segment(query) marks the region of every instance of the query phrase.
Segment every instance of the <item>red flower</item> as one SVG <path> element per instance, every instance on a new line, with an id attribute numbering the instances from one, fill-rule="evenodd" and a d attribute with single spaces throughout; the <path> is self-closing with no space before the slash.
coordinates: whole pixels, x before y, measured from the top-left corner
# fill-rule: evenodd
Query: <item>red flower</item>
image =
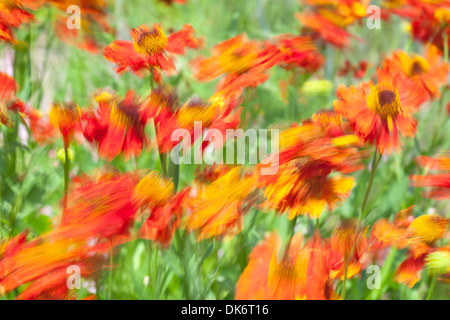
<path id="1" fill-rule="evenodd" d="M 25 112 L 25 103 L 20 100 L 16 97 L 18 86 L 16 82 L 13 78 L 9 76 L 5 73 L 0 73 L 0 122 L 7 126 L 11 126 L 12 124 L 10 117 L 10 112 Z"/>
<path id="2" fill-rule="evenodd" d="M 411 115 L 416 112 L 420 105 L 428 99 L 428 94 L 424 87 L 419 83 L 398 74 L 394 74 L 385 69 L 380 69 L 377 71 L 378 77 L 378 82 L 375 86 L 372 82 L 362 83 L 357 89 L 354 85 L 348 88 L 343 85 L 339 86 L 336 93 L 338 98 L 334 103 L 335 112 L 342 114 L 351 124 L 355 133 L 365 142 L 375 144 L 380 153 L 390 153 L 392 149 L 399 149 L 399 132 L 404 136 L 408 136 L 413 137 L 416 131 L 417 121 Z"/>
<path id="3" fill-rule="evenodd" d="M 20 27 L 22 24 L 31 22 L 35 18 L 31 13 L 26 10 L 34 10 L 38 9 L 46 0 L 8 0 L 6 1 L 0 1 L 0 40 L 11 42 L 15 42 L 13 34 L 12 29 Z"/>
<path id="4" fill-rule="evenodd" d="M 191 62 L 194 69 L 195 76 L 202 81 L 210 81 L 224 74 L 225 75 L 218 84 L 217 91 L 223 95 L 228 96 L 241 93 L 242 89 L 246 87 L 255 87 L 267 80 L 270 76 L 265 72 L 272 67 L 277 61 L 278 50 L 276 46 L 268 42 L 263 45 L 255 41 L 249 41 L 245 35 L 238 35 L 219 44 L 214 47 L 212 56 L 208 58 L 198 57 Z"/>
<path id="5" fill-rule="evenodd" d="M 285 69 L 300 68 L 304 68 L 307 72 L 312 73 L 321 67 L 324 63 L 324 59 L 315 46 L 311 38 L 302 36 L 296 36 L 288 34 L 278 36 L 274 39 L 279 50 L 278 63 L 280 65 Z"/>
<path id="6" fill-rule="evenodd" d="M 124 99 L 120 101 L 108 94 L 98 96 L 99 106 L 97 110 L 93 112 L 88 112 L 83 115 L 84 125 L 83 130 L 85 138 L 90 142 L 97 142 L 99 155 L 108 159 L 112 159 L 124 152 L 126 159 L 131 155 L 139 155 L 146 140 L 144 129 L 148 119 L 146 115 L 142 110 L 142 104 L 134 91 L 129 90 Z"/>
<path id="7" fill-rule="evenodd" d="M 187 24 L 179 31 L 170 35 L 167 37 L 159 25 L 155 24 L 151 29 L 144 25 L 132 30 L 131 34 L 133 41 L 128 41 L 116 40 L 107 47 L 104 52 L 104 57 L 117 65 L 117 72 L 121 72 L 129 69 L 133 72 L 139 75 L 144 75 L 144 73 L 150 71 L 153 75 L 158 82 L 160 78 L 159 70 L 163 71 L 169 74 L 173 74 L 176 70 L 171 56 L 172 54 L 183 55 L 185 47 L 196 48 L 198 44 L 197 40 L 193 36 L 194 31 L 192 27 Z"/>
<path id="8" fill-rule="evenodd" d="M 437 174 L 421 175 L 413 175 L 410 177 L 412 186 L 419 187 L 433 187 L 432 191 L 425 196 L 439 200 L 450 198 L 450 157 L 442 156 L 436 159 L 428 157 L 420 157 L 418 162 L 422 165 L 430 169 L 440 170 L 441 172 Z"/>

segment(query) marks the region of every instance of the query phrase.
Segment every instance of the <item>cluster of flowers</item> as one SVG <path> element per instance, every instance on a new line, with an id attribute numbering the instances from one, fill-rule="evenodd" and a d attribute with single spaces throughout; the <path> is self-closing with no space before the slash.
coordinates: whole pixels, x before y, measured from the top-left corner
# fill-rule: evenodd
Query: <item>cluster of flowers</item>
<path id="1" fill-rule="evenodd" d="M 405 0 L 390 4 L 385 11 L 410 18 L 413 25 L 426 22 L 432 36 L 412 28 L 414 37 L 426 43 L 426 55 L 412 55 L 399 51 L 387 56 L 377 70 L 374 81 L 363 82 L 356 86 L 338 86 L 334 108 L 318 112 L 301 123 L 293 123 L 281 133 L 278 157 L 280 169 L 275 175 L 263 176 L 258 174 L 261 163 L 253 167 L 214 165 L 199 173 L 191 186 L 177 191 L 176 177 L 167 173 L 167 164 L 162 160 L 162 171 L 120 173 L 104 169 L 91 176 L 75 177 L 65 197 L 60 225 L 49 232 L 27 241 L 27 231 L 0 243 L 0 294 L 5 294 L 24 284 L 29 283 L 17 299 L 77 298 L 66 284 L 68 266 L 78 264 L 84 277 L 96 277 L 96 271 L 106 264 L 104 253 L 112 254 L 115 247 L 138 237 L 156 242 L 168 248 L 177 229 L 183 228 L 197 235 L 198 240 L 237 235 L 243 228 L 243 216 L 252 208 L 286 214 L 294 223 L 300 214 L 318 220 L 325 209 L 331 211 L 350 194 L 355 182 L 350 173 L 364 168 L 362 160 L 375 153 L 372 170 L 378 165 L 381 157 L 401 148 L 401 137 L 414 137 L 418 122 L 413 116 L 425 102 L 441 97 L 440 89 L 447 81 L 450 65 L 442 60 L 449 27 L 440 22 L 449 17 L 448 10 L 443 12 L 445 3 Z M 0 74 L 0 115 L 2 124 L 12 127 L 11 114 L 18 114 L 34 139 L 41 144 L 50 143 L 59 130 L 66 149 L 78 135 L 97 149 L 100 156 L 110 160 L 120 155 L 137 157 L 149 143 L 146 126 L 153 122 L 156 132 L 156 147 L 163 160 L 177 143 L 171 140 L 171 133 L 180 127 L 193 133 L 194 121 L 201 121 L 204 128 L 223 130 L 239 127 L 242 97 L 246 88 L 259 86 L 269 78 L 271 68 L 277 67 L 311 74 L 323 66 L 324 60 L 315 44 L 319 38 L 339 47 L 349 46 L 350 35 L 344 28 L 366 16 L 367 1 L 308 1 L 307 10 L 296 16 L 305 28 L 315 31 L 310 35 L 286 34 L 262 41 L 251 40 L 240 34 L 215 46 L 210 57 L 196 57 L 190 64 L 198 81 L 210 81 L 220 77 L 215 93 L 206 103 L 195 98 L 180 104 L 174 89 L 163 82 L 163 78 L 176 73 L 175 56 L 185 54 L 186 48 L 195 49 L 201 45 L 190 25 L 183 26 L 180 31 L 166 34 L 160 25 L 140 26 L 131 31 L 131 41 L 115 40 L 104 49 L 104 57 L 115 65 L 118 73 L 130 71 L 142 77 L 149 76 L 153 87 L 145 98 L 130 90 L 123 98 L 107 90 L 100 90 L 94 94 L 95 106 L 81 108 L 76 104 L 53 103 L 48 118 L 16 97 L 18 84 L 5 73 Z M 248 264 L 237 283 L 236 299 L 339 299 L 336 283 L 358 275 L 373 261 L 383 261 L 387 247 L 408 248 L 408 256 L 397 270 L 396 280 L 411 287 L 420 279 L 420 271 L 427 262 L 440 265 L 445 259 L 444 273 L 449 273 L 450 246 L 438 246 L 438 240 L 447 236 L 449 220 L 437 214 L 427 214 L 414 218 L 410 208 L 398 212 L 393 222 L 383 218 L 370 228 L 363 225 L 363 217 L 344 221 L 333 232 L 329 239 L 322 238 L 318 229 L 309 240 L 294 232 L 284 245 L 275 231 L 252 250 Z M 434 188 L 427 196 L 439 199 L 450 198 L 450 157 L 419 158 L 422 165 L 445 172 L 434 175 L 411 175 L 412 186 Z M 13 41 L 13 29 L 33 19 L 28 9 L 35 9 L 46 1 L 26 1 L 0 2 L 0 40 Z M 104 1 L 80 1 L 93 21 L 107 27 L 102 18 Z M 138 235 L 130 233 L 130 227 L 136 221 L 143 221 Z M 67 2 L 53 1 L 57 7 L 65 7 Z M 81 30 L 89 36 L 90 25 Z M 89 48 L 98 48 L 91 38 Z M 422 14 L 431 17 L 423 21 Z"/>

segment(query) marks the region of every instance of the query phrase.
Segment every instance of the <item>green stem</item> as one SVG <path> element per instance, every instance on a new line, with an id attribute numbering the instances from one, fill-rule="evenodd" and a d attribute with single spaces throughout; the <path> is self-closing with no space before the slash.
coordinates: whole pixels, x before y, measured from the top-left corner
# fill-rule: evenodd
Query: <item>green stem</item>
<path id="1" fill-rule="evenodd" d="M 167 171 L 166 154 L 164 153 L 159 152 L 159 156 L 160 160 L 162 174 L 165 176 L 168 176 Z"/>
<path id="2" fill-rule="evenodd" d="M 431 279 L 430 282 L 429 289 L 428 287 L 428 292 L 426 298 L 426 300 L 431 300 L 433 295 L 434 290 L 436 282 L 437 276 L 438 275 L 434 274 Z"/>
<path id="3" fill-rule="evenodd" d="M 376 170 L 381 159 L 381 154 L 378 155 L 378 153 L 376 149 L 372 160 L 371 174 L 364 198 L 362 204 L 360 214 L 358 218 L 359 223 L 360 222 L 365 218 L 365 214 L 364 213 L 368 198 L 373 182 Z"/>
<path id="4" fill-rule="evenodd" d="M 179 178 L 179 165 L 174 163 L 172 162 L 174 161 L 169 161 L 168 170 L 168 174 L 173 180 L 175 193 L 177 190 Z"/>
<path id="5" fill-rule="evenodd" d="M 68 144 L 64 142 L 64 193 L 63 208 L 63 212 L 65 212 L 67 207 L 67 197 L 69 186 L 69 180 L 70 162 L 68 152 Z"/>
<path id="6" fill-rule="evenodd" d="M 391 270 L 393 263 L 394 263 L 396 254 L 398 250 L 394 247 L 392 247 L 389 254 L 387 256 L 381 269 L 381 282 L 380 289 L 372 289 L 372 292 L 368 295 L 367 299 L 372 300 L 379 300 L 381 296 L 386 290 L 389 285 L 391 282 Z M 385 290 L 382 289 L 385 288 Z"/>
<path id="7" fill-rule="evenodd" d="M 289 227 L 289 238 L 288 238 L 286 246 L 284 252 L 285 257 L 288 253 L 292 240 L 293 237 L 295 232 L 295 227 L 297 222 L 298 216 L 297 216 L 291 220 Z"/>
<path id="8" fill-rule="evenodd" d="M 348 259 L 346 259 L 345 264 L 344 278 L 342 283 L 341 294 L 341 299 L 344 300 L 345 300 L 346 294 L 346 286 L 348 271 L 348 267 L 349 263 Z"/>
<path id="9" fill-rule="evenodd" d="M 361 222 L 365 217 L 364 213 L 368 198 L 373 182 L 376 170 L 381 159 L 382 154 L 378 154 L 378 150 L 375 150 L 374 155 L 372 161 L 371 172 L 369 181 L 362 204 L 359 216 L 357 225 L 359 226 Z M 349 257 L 346 257 L 344 275 L 341 291 L 341 296 L 342 300 L 345 300 L 346 292 L 346 284 L 347 280 L 348 270 L 349 261 L 352 257 L 358 241 L 358 238 L 353 245 Z"/>
<path id="10" fill-rule="evenodd" d="M 447 36 L 446 29 L 444 28 L 443 32 L 443 36 L 444 56 L 444 60 L 447 64 L 449 61 L 448 41 Z"/>

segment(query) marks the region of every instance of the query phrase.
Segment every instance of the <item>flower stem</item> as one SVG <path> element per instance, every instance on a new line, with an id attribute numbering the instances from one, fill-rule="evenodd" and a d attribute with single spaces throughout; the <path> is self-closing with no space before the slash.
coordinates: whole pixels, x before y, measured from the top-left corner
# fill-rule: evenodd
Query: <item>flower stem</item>
<path id="1" fill-rule="evenodd" d="M 430 282 L 427 295 L 426 298 L 426 300 L 431 300 L 433 295 L 434 290 L 436 282 L 437 275 L 435 274 L 434 274 L 431 279 Z"/>
<path id="2" fill-rule="evenodd" d="M 359 223 L 360 222 L 365 218 L 365 214 L 364 213 L 368 198 L 373 182 L 376 170 L 381 159 L 382 154 L 378 154 L 377 150 L 375 150 L 374 156 L 372 160 L 371 173 L 369 181 L 364 198 L 362 203 L 361 210 L 358 219 Z"/>
<path id="3" fill-rule="evenodd" d="M 365 217 L 364 213 L 368 198 L 373 182 L 376 170 L 381 159 L 381 153 L 380 155 L 376 149 L 372 160 L 371 171 L 370 177 L 362 204 L 360 212 L 358 219 L 358 226 L 361 222 Z M 346 292 L 346 284 L 347 280 L 348 270 L 349 261 L 352 257 L 358 241 L 358 238 L 353 245 L 351 251 L 350 256 L 345 259 L 345 266 L 344 277 L 341 290 L 341 296 L 342 300 L 345 300 Z"/>
<path id="4" fill-rule="evenodd" d="M 291 220 L 289 227 L 289 238 L 288 238 L 286 246 L 285 245 L 284 256 L 286 257 L 288 253 L 292 240 L 293 237 L 295 232 L 295 227 L 297 222 L 298 216 L 297 216 Z"/>
<path id="5" fill-rule="evenodd" d="M 70 162 L 68 152 L 68 143 L 64 143 L 64 189 L 63 212 L 65 212 L 67 207 L 67 197 L 69 186 L 69 178 Z"/>
<path id="6" fill-rule="evenodd" d="M 449 54 L 448 47 L 448 40 L 446 31 L 444 28 L 443 32 L 443 36 L 444 56 L 444 60 L 447 64 L 449 61 L 449 57 L 448 59 Z"/>
<path id="7" fill-rule="evenodd" d="M 346 294 L 346 286 L 348 271 L 349 259 L 346 259 L 345 265 L 344 278 L 342 283 L 341 294 L 341 299 L 344 300 L 345 300 Z"/>

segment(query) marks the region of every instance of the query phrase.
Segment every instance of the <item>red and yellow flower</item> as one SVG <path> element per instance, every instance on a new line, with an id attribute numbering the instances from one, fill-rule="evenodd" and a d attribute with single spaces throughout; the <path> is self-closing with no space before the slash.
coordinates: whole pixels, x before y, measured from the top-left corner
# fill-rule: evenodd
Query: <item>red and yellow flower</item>
<path id="1" fill-rule="evenodd" d="M 243 217 L 246 210 L 246 201 L 250 199 L 250 195 L 255 189 L 257 182 L 257 177 L 254 173 L 246 172 L 240 167 L 235 167 L 210 184 L 199 184 L 196 188 L 192 188 L 190 197 L 187 201 L 189 209 L 191 213 L 187 220 L 187 227 L 189 231 L 198 230 L 198 240 L 215 237 L 224 236 L 232 236 L 239 233 L 243 227 Z"/>
<path id="2" fill-rule="evenodd" d="M 172 138 L 172 134 L 178 129 L 185 129 L 192 145 L 198 139 L 203 138 L 202 130 L 209 129 L 214 129 L 219 130 L 224 137 L 227 129 L 236 129 L 240 122 L 240 113 L 242 109 L 235 110 L 236 101 L 219 95 L 212 96 L 206 104 L 197 98 L 188 100 L 185 104 L 178 108 L 174 99 L 170 95 L 166 95 L 159 89 L 153 90 L 148 101 L 147 108 L 151 114 L 157 113 L 154 119 L 159 152 L 164 153 L 169 151 L 180 142 Z M 198 121 L 200 132 L 195 133 L 195 124 Z M 219 147 L 225 141 L 214 141 L 215 145 Z M 205 141 L 202 142 L 202 150 L 209 144 Z M 205 138 L 210 136 L 205 132 Z"/>
<path id="3" fill-rule="evenodd" d="M 176 229 L 180 226 L 182 215 L 184 202 L 189 193 L 189 187 L 174 195 L 174 185 L 172 181 L 159 175 L 156 171 L 152 171 L 139 182 L 135 188 L 135 198 L 143 209 L 149 209 L 149 215 L 143 224 L 140 230 L 140 235 L 145 239 L 156 241 L 164 246 L 169 245 Z"/>
<path id="4" fill-rule="evenodd" d="M 73 103 L 66 104 L 54 103 L 51 108 L 49 114 L 49 118 L 50 122 L 53 126 L 59 130 L 63 138 L 64 145 L 67 146 L 69 143 L 69 141 L 75 132 L 81 130 L 81 110 L 79 106 Z"/>
<path id="5" fill-rule="evenodd" d="M 360 273 L 362 267 L 361 264 L 361 258 L 367 249 L 366 228 L 361 228 L 355 219 L 343 221 L 340 225 L 333 230 L 330 241 L 330 252 L 328 257 L 328 261 L 330 268 L 330 277 L 333 279 L 337 278 L 342 280 L 346 276 L 348 279 Z"/>
<path id="6" fill-rule="evenodd" d="M 213 55 L 208 58 L 198 57 L 191 62 L 196 78 L 202 81 L 210 81 L 220 76 L 225 74 L 218 84 L 217 91 L 226 96 L 240 94 L 245 87 L 255 87 L 267 80 L 269 76 L 266 71 L 276 64 L 278 55 L 278 50 L 276 46 L 266 41 L 264 45 L 255 41 L 251 41 L 247 39 L 246 35 L 238 35 L 219 44 L 213 48 Z"/>
<path id="7" fill-rule="evenodd" d="M 324 64 L 324 58 L 318 51 L 311 38 L 303 36 L 297 36 L 290 34 L 286 34 L 275 37 L 273 40 L 279 49 L 278 61 L 277 64 L 286 69 L 290 70 L 294 68 L 300 68 L 305 69 L 308 73 L 312 73 L 318 70 Z"/>
<path id="8" fill-rule="evenodd" d="M 338 98 L 334 103 L 334 109 L 351 123 L 355 134 L 361 138 L 364 142 L 368 142 L 375 145 L 381 154 L 390 153 L 392 149 L 398 149 L 400 144 L 399 139 L 399 132 L 404 136 L 414 137 L 418 121 L 411 116 L 416 112 L 420 105 L 428 99 L 428 94 L 425 88 L 418 82 L 407 78 L 399 74 L 392 73 L 385 69 L 378 69 L 377 73 L 378 77 L 378 81 L 376 85 L 371 82 L 363 83 L 358 87 L 352 86 L 347 88 L 343 85 L 339 86 L 336 93 Z"/>
<path id="9" fill-rule="evenodd" d="M 426 88 L 431 98 L 438 98 L 440 94 L 439 88 L 446 83 L 450 67 L 448 63 L 442 62 L 440 60 L 441 55 L 439 54 L 438 50 L 435 46 L 431 45 L 427 47 L 426 55 L 424 57 L 415 54 L 409 55 L 402 51 L 395 52 L 391 58 L 387 58 L 384 63 L 385 66 L 395 72 L 401 73 L 409 78 L 418 80 Z"/>
<path id="10" fill-rule="evenodd" d="M 51 231 L 25 243 L 23 235 L 12 243 L 16 245 L 9 245 L 0 260 L 0 292 L 4 294 L 26 283 L 33 282 L 21 294 L 18 298 L 24 299 L 37 297 L 63 299 L 67 297 L 68 291 L 67 285 L 61 287 L 60 269 L 65 268 L 67 284 L 67 266 L 78 265 L 82 271 L 82 276 L 87 275 L 100 268 L 103 263 L 99 254 L 111 252 L 113 246 L 126 242 L 128 229 L 138 208 L 137 204 L 133 200 L 133 190 L 137 182 L 135 175 L 101 174 L 96 177 L 83 177 L 74 182 L 76 186 L 68 195 L 68 205 L 63 214 L 60 225 Z"/>
<path id="11" fill-rule="evenodd" d="M 323 244 L 317 233 L 304 245 L 301 234 L 296 234 L 290 239 L 287 247 L 282 248 L 280 236 L 274 231 L 255 247 L 250 254 L 248 264 L 237 282 L 235 299 L 240 300 L 302 300 L 306 299 L 313 300 L 332 300 L 339 299 L 334 290 L 327 260 L 329 250 Z"/>
<path id="12" fill-rule="evenodd" d="M 265 207 L 276 209 L 280 213 L 289 212 L 289 220 L 301 214 L 307 214 L 312 218 L 318 218 L 326 207 L 332 209 L 342 200 L 348 197 L 355 183 L 352 177 L 346 177 L 338 174 L 330 176 L 333 171 L 347 173 L 362 168 L 357 162 L 365 155 L 356 148 L 360 141 L 355 135 L 344 135 L 345 126 L 341 121 L 340 116 L 334 113 L 322 112 L 314 115 L 312 119 L 307 120 L 300 126 L 295 126 L 282 132 L 279 139 L 279 146 L 280 150 L 277 155 L 272 155 L 272 162 L 278 158 L 279 169 L 276 175 L 260 175 L 260 187 L 264 189 L 266 200 Z M 262 161 L 257 168 L 261 168 L 265 166 Z"/>
<path id="13" fill-rule="evenodd" d="M 359 21 L 366 16 L 366 11 L 370 1 L 350 0 L 342 1 L 326 0 L 324 1 L 310 0 L 306 2 L 311 6 L 311 10 L 296 14 L 295 16 L 303 26 L 312 31 L 318 36 L 312 36 L 316 38 L 318 37 L 340 48 L 350 45 L 350 38 L 353 36 L 345 30 L 347 26 Z"/>
<path id="14" fill-rule="evenodd" d="M 186 47 L 195 49 L 198 45 L 198 41 L 193 36 L 194 32 L 193 27 L 187 24 L 183 26 L 181 30 L 168 36 L 167 37 L 160 25 L 156 24 L 150 28 L 144 24 L 131 31 L 132 41 L 116 40 L 107 47 L 104 52 L 104 57 L 108 60 L 116 64 L 119 73 L 128 69 L 134 73 L 141 75 L 150 72 L 155 80 L 160 82 L 160 70 L 170 75 L 176 72 L 174 63 L 172 59 L 172 55 L 183 55 Z"/>
<path id="15" fill-rule="evenodd" d="M 11 117 L 11 112 L 21 113 L 25 112 L 26 108 L 25 103 L 16 97 L 18 86 L 15 80 L 11 77 L 5 73 L 0 73 L 0 122 L 7 126 L 12 126 Z"/>
<path id="16" fill-rule="evenodd" d="M 97 96 L 98 106 L 98 110 L 87 112 L 83 114 L 83 132 L 86 139 L 90 142 L 94 142 L 98 143 L 98 151 L 100 156 L 110 159 L 114 158 L 123 152 L 127 159 L 132 155 L 136 156 L 140 154 L 146 141 L 144 130 L 148 119 L 147 115 L 143 110 L 143 103 L 134 91 L 128 90 L 123 101 L 106 92 Z"/>
<path id="17" fill-rule="evenodd" d="M 428 255 L 436 250 L 434 245 L 436 241 L 443 237 L 448 230 L 449 220 L 437 214 L 432 214 L 422 215 L 414 219 L 410 216 L 411 207 L 403 214 L 401 220 L 397 214 L 395 223 L 391 223 L 384 219 L 377 222 L 372 229 L 372 237 L 378 242 L 374 244 L 378 248 L 388 246 L 393 246 L 401 249 L 407 247 L 409 248 L 407 257 L 400 265 L 396 273 L 396 281 L 404 284 L 411 288 L 419 281 L 421 277 L 420 273 L 423 268 Z"/>
<path id="18" fill-rule="evenodd" d="M 34 20 L 34 15 L 27 10 L 37 10 L 46 0 L 5 0 L 0 2 L 0 40 L 14 43 L 15 41 L 13 31 L 13 29 L 21 26 L 22 24 L 29 23 Z"/>
<path id="19" fill-rule="evenodd" d="M 443 171 L 442 173 L 431 175 L 413 175 L 410 177 L 412 186 L 419 187 L 431 187 L 433 188 L 426 196 L 430 198 L 433 198 L 438 200 L 450 198 L 450 157 L 443 155 L 443 156 L 436 158 L 427 157 L 423 156 L 419 157 L 419 163 L 424 166 L 430 169 Z"/>

